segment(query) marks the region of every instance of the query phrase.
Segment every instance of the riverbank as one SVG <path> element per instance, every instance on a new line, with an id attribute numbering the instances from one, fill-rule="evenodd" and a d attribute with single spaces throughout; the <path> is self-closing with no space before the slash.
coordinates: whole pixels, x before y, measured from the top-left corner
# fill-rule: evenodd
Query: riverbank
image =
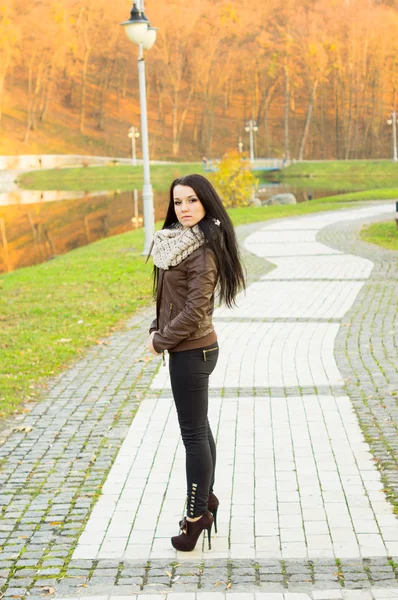
<path id="1" fill-rule="evenodd" d="M 89 347 L 98 343 L 106 343 L 103 338 L 116 329 L 123 329 L 123 323 L 141 307 L 151 303 L 151 265 L 141 254 L 144 238 L 144 230 L 138 229 L 131 232 L 111 237 L 77 249 L 43 264 L 22 269 L 0 276 L 0 346 L 2 368 L 0 374 L 0 417 L 5 417 L 21 409 L 24 402 L 36 399 L 45 388 L 47 378 L 56 375 Z M 327 202 L 321 200 L 295 205 L 231 209 L 229 213 L 235 226 L 252 222 L 340 209 L 348 207 L 349 203 Z"/>
<path id="2" fill-rule="evenodd" d="M 129 191 L 135 187 L 140 188 L 144 183 L 142 166 L 120 165 L 107 166 L 95 166 L 55 169 L 50 169 L 29 172 L 19 176 L 17 182 L 20 187 L 32 190 L 52 190 L 79 191 L 83 190 L 92 192 L 105 190 L 112 191 Z M 172 163 L 174 164 L 156 165 L 151 165 L 151 180 L 154 191 L 163 191 L 169 188 L 172 179 L 195 172 L 202 173 L 203 169 L 201 163 Z"/>
<path id="3" fill-rule="evenodd" d="M 398 166 L 390 161 L 326 161 L 324 162 L 305 162 L 293 164 L 278 173 L 256 172 L 261 182 L 275 181 L 306 189 L 335 191 L 340 199 L 342 191 L 352 194 L 347 200 L 372 199 L 373 190 L 377 190 L 379 199 L 395 198 L 398 188 Z M 93 192 L 106 190 L 111 191 L 130 191 L 133 187 L 141 188 L 143 184 L 143 175 L 142 166 L 133 167 L 129 165 L 110 165 L 106 166 L 91 166 L 75 168 L 49 169 L 20 174 L 17 181 L 19 186 L 24 189 L 45 191 L 52 190 L 79 191 Z M 151 174 L 152 184 L 155 191 L 163 191 L 167 190 L 173 178 L 195 172 L 201 173 L 210 178 L 212 173 L 203 171 L 202 163 L 177 163 L 151 166 Z M 357 192 L 365 195 L 356 196 Z"/>

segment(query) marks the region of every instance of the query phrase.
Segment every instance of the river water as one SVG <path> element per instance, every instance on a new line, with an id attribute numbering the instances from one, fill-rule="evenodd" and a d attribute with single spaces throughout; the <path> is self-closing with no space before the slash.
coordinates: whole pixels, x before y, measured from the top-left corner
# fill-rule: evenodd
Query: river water
<path id="1" fill-rule="evenodd" d="M 135 190 L 128 192 L 104 192 L 92 194 L 83 192 L 40 192 L 15 189 L 0 194 L 0 274 L 5 272 L 40 263 L 102 238 L 123 233 L 142 226 L 143 216 L 141 191 Z M 315 189 L 272 183 L 261 183 L 259 197 L 263 201 L 275 194 L 289 192 L 295 194 L 298 203 L 344 192 L 346 190 Z M 168 202 L 168 192 L 154 192 L 155 220 L 161 220 L 165 215 Z"/>

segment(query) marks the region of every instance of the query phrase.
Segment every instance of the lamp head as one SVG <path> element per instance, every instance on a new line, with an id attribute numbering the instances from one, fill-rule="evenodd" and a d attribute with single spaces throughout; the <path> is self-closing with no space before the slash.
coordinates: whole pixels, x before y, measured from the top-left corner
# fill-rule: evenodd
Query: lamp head
<path id="1" fill-rule="evenodd" d="M 129 40 L 137 44 L 145 43 L 149 23 L 148 19 L 139 11 L 136 5 L 136 3 L 134 0 L 129 20 L 122 23 L 121 24 L 125 29 L 126 34 Z"/>
<path id="2" fill-rule="evenodd" d="M 147 31 L 145 35 L 145 39 L 142 43 L 144 51 L 145 50 L 150 50 L 153 46 L 155 44 L 157 33 L 157 28 L 150 26 L 148 26 Z"/>

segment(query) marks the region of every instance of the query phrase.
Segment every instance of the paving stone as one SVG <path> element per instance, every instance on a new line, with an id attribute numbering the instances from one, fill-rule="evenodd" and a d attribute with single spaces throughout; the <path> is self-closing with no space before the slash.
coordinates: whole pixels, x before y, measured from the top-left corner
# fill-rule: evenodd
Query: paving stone
<path id="1" fill-rule="evenodd" d="M 4 593 L 4 597 L 24 597 L 28 591 L 24 588 L 12 587 L 9 587 Z"/>
<path id="2" fill-rule="evenodd" d="M 37 569 L 29 569 L 23 568 L 15 571 L 15 575 L 14 576 L 19 578 L 19 577 L 23 578 L 24 577 L 34 577 L 37 573 Z"/>
<path id="3" fill-rule="evenodd" d="M 79 569 L 75 568 L 77 569 L 68 569 L 67 574 L 68 577 L 85 577 L 89 575 L 90 571 L 89 569 Z"/>
<path id="4" fill-rule="evenodd" d="M 143 578 L 138 577 L 134 577 L 128 578 L 121 578 L 117 581 L 117 585 L 120 586 L 140 586 L 140 588 L 143 584 Z"/>
<path id="5" fill-rule="evenodd" d="M 61 569 L 59 568 L 45 568 L 43 564 L 40 569 L 40 574 L 45 577 L 50 576 L 59 575 L 61 571 Z"/>

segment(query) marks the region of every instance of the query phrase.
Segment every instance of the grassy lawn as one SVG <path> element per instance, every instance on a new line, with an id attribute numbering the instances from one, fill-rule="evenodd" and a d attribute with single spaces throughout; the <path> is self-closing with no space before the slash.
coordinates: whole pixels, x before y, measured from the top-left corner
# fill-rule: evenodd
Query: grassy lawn
<path id="1" fill-rule="evenodd" d="M 151 295 L 150 266 L 139 253 L 143 245 L 144 233 L 142 229 L 130 233 L 109 238 L 73 251 L 46 263 L 16 271 L 0 276 L 0 349 L 1 359 L 0 382 L 0 417 L 12 413 L 18 404 L 35 396 L 39 390 L 37 384 L 43 383 L 46 377 L 56 374 L 84 349 L 96 343 L 101 335 L 111 332 L 113 327 L 149 301 Z"/>
<path id="2" fill-rule="evenodd" d="M 398 188 L 398 165 L 388 160 L 381 161 L 335 161 L 305 162 L 292 165 L 280 172 L 277 177 L 280 182 L 284 181 L 291 185 L 311 187 L 315 189 L 327 189 L 339 191 L 353 191 L 395 187 Z"/>
<path id="3" fill-rule="evenodd" d="M 18 183 L 21 187 L 34 190 L 93 191 L 113 190 L 128 191 L 135 187 L 143 187 L 143 171 L 142 166 L 116 165 L 114 166 L 99 166 L 68 168 L 34 171 L 19 176 Z M 172 180 L 178 177 L 195 172 L 203 174 L 202 163 L 175 163 L 166 165 L 151 165 L 151 182 L 155 191 L 163 191 L 168 189 Z"/>
<path id="4" fill-rule="evenodd" d="M 382 223 L 377 223 L 361 228 L 361 237 L 364 241 L 381 246 L 390 250 L 398 251 L 398 230 L 394 221 Z"/>
<path id="5" fill-rule="evenodd" d="M 363 201 L 370 200 L 374 201 L 383 200 L 393 200 L 398 199 L 398 186 L 395 188 L 369 189 L 365 191 L 357 192 L 352 192 L 344 194 L 338 194 L 322 198 L 319 202 L 342 202 Z"/>
<path id="6" fill-rule="evenodd" d="M 145 263 L 145 258 L 141 256 L 144 234 L 142 228 L 134 231 L 105 239 L 77 249 L 46 263 L 22 269 L 0 276 L 0 365 L 0 416 L 4 417 L 16 411 L 22 402 L 35 398 L 46 385 L 46 378 L 60 372 L 86 349 L 117 328 L 123 327 L 123 322 L 134 313 L 136 309 L 151 302 L 151 262 Z M 231 209 L 229 213 L 235 226 L 240 224 L 343 208 L 350 205 L 339 202 L 314 201 L 295 205 Z"/>
<path id="7" fill-rule="evenodd" d="M 307 161 L 293 164 L 283 170 L 282 173 L 283 177 L 304 177 L 323 178 L 346 177 L 350 179 L 361 179 L 374 176 L 386 178 L 393 177 L 398 180 L 398 163 L 395 163 L 391 160 L 355 160 L 351 161 L 317 161 L 313 162 Z"/>

